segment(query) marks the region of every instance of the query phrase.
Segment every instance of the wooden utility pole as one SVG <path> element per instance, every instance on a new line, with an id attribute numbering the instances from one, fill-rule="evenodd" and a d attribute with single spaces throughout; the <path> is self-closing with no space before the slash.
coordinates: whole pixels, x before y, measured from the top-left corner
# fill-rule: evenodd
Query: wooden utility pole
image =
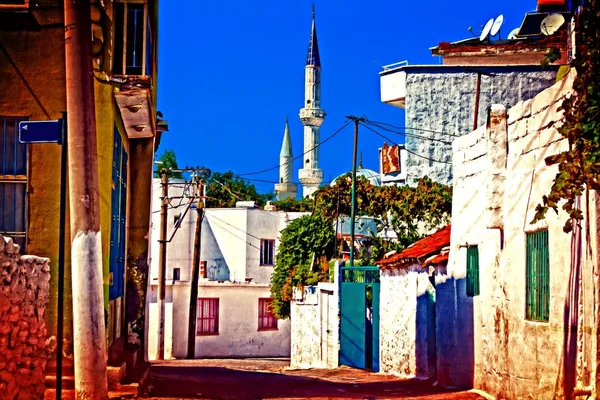
<path id="1" fill-rule="evenodd" d="M 204 201 L 205 195 L 204 190 L 205 186 L 204 183 L 198 183 L 197 190 L 200 194 L 200 199 L 197 204 L 197 217 L 196 221 L 192 271 L 189 309 L 188 336 L 187 359 L 195 359 L 196 322 L 198 294 L 199 271 L 201 252 L 201 241 L 202 223 L 204 215 Z"/>
<path id="2" fill-rule="evenodd" d="M 157 303 L 159 315 L 158 348 L 157 360 L 164 360 L 165 303 L 165 282 L 167 254 L 167 226 L 168 204 L 168 173 L 166 169 L 162 169 L 160 173 L 161 177 L 162 196 L 161 197 L 160 229 L 159 250 L 159 260 L 158 291 L 157 295 L 158 299 Z"/>
<path id="3" fill-rule="evenodd" d="M 358 124 L 366 119 L 350 116 L 346 118 L 353 120 L 355 125 L 354 130 L 353 164 L 352 167 L 352 179 L 351 202 L 350 241 L 351 239 L 350 254 L 350 267 L 354 267 L 354 254 L 355 232 L 356 201 L 356 180 L 357 158 L 358 136 Z"/>
<path id="4" fill-rule="evenodd" d="M 68 166 L 70 209 L 73 322 L 75 389 L 76 399 L 93 399 L 104 400 L 108 399 L 106 360 L 107 356 L 104 317 L 102 253 L 100 229 L 100 216 L 93 73 L 92 69 L 91 38 L 91 17 L 89 0 L 65 0 L 64 6 L 67 116 L 68 122 Z"/>

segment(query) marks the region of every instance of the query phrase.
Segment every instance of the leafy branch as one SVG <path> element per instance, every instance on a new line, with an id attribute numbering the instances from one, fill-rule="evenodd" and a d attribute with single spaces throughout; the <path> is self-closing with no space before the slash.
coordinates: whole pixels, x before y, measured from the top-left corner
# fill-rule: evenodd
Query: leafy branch
<path id="1" fill-rule="evenodd" d="M 565 116 L 563 125 L 557 131 L 568 140 L 570 149 L 545 159 L 547 165 L 557 165 L 559 170 L 548 195 L 542 196 L 542 203 L 537 205 L 533 223 L 544 219 L 549 208 L 558 213 L 559 203 L 563 203 L 561 207 L 568 215 L 563 228 L 566 233 L 573 229 L 572 223 L 583 220 L 583 213 L 576 204 L 576 199 L 584 193 L 586 189 L 600 191 L 600 92 L 597 87 L 600 80 L 600 49 L 599 45 L 600 29 L 600 0 L 590 0 L 585 2 L 576 18 L 576 57 L 571 64 L 577 74 L 574 80 L 572 95 L 565 98 L 559 109 L 564 111 Z"/>

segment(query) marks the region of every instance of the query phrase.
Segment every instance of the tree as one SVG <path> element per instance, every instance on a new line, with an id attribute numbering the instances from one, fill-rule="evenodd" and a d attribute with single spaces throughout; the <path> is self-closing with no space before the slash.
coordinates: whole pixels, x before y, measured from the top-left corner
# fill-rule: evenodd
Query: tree
<path id="1" fill-rule="evenodd" d="M 600 0 L 590 0 L 583 2 L 581 12 L 576 15 L 575 41 L 576 45 L 576 56 L 571 65 L 577 72 L 573 85 L 573 95 L 565 97 L 559 110 L 564 111 L 564 122 L 557 131 L 569 141 L 569 150 L 546 158 L 546 165 L 558 165 L 558 172 L 548 195 L 543 195 L 541 203 L 536 206 L 536 214 L 532 223 L 544 219 L 549 207 L 558 213 L 559 202 L 563 204 L 561 208 L 569 214 L 562 230 L 569 233 L 573 227 L 571 223 L 583 220 L 583 213 L 575 201 L 587 190 L 600 191 L 600 91 L 598 85 L 600 81 L 600 20 Z M 549 53 L 549 57 L 556 53 L 556 50 Z"/>
<path id="2" fill-rule="evenodd" d="M 421 238 L 422 228 L 429 229 L 448 223 L 451 215 L 452 188 L 448 186 L 434 182 L 429 177 L 420 178 L 416 186 L 374 186 L 366 179 L 362 177 L 357 177 L 356 199 L 357 203 L 356 216 L 371 216 L 378 220 L 378 233 L 389 227 L 397 234 L 396 250 L 401 250 Z M 333 222 L 337 216 L 349 216 L 351 207 L 351 177 L 349 173 L 344 177 L 338 179 L 333 187 L 324 187 L 315 193 L 315 205 L 314 212 Z M 384 246 L 386 242 L 374 240 Z M 380 255 L 381 251 L 376 250 L 375 254 Z"/>
<path id="3" fill-rule="evenodd" d="M 237 201 L 255 201 L 259 207 L 263 206 L 266 202 L 275 198 L 274 193 L 259 194 L 255 186 L 247 181 L 234 175 L 233 171 L 228 171 L 224 173 L 214 172 L 207 181 L 207 203 L 210 208 L 234 208 Z"/>
<path id="4" fill-rule="evenodd" d="M 271 286 L 272 310 L 277 318 L 282 319 L 288 318 L 290 314 L 290 304 L 294 287 L 301 287 L 305 285 L 313 285 L 319 282 L 327 281 L 329 276 L 329 265 L 327 261 L 332 256 L 334 238 L 335 234 L 331 222 L 319 215 L 305 215 L 291 222 L 283 231 L 276 258 L 276 263 L 271 279 Z"/>
<path id="5" fill-rule="evenodd" d="M 164 169 L 178 170 L 179 168 L 177 162 L 176 154 L 173 149 L 166 149 L 159 158 L 158 161 L 163 163 L 159 166 L 159 170 Z M 170 173 L 169 177 L 174 178 L 183 179 L 182 173 L 178 171 L 175 171 Z M 158 177 L 157 174 L 154 175 Z"/>
<path id="6" fill-rule="evenodd" d="M 313 200 L 306 198 L 298 199 L 288 198 L 286 199 L 274 201 L 277 210 L 281 211 L 290 212 L 312 212 L 313 208 Z"/>

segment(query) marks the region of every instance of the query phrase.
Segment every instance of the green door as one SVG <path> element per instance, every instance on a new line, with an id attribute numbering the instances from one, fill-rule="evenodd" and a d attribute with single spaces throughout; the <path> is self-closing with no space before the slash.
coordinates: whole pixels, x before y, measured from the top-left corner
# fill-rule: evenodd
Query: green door
<path id="1" fill-rule="evenodd" d="M 340 276 L 340 364 L 362 369 L 367 369 L 375 371 L 379 371 L 379 268 L 371 267 L 342 267 Z"/>

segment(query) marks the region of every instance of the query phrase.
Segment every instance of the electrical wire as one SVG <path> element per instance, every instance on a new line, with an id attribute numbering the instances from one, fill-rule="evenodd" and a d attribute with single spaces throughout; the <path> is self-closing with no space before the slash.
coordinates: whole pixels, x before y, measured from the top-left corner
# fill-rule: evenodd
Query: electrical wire
<path id="1" fill-rule="evenodd" d="M 365 118 L 365 122 L 367 122 L 378 125 L 382 125 L 399 130 L 411 130 L 425 132 L 435 133 L 442 134 L 455 137 L 459 137 L 461 135 L 455 135 L 451 133 L 448 132 L 438 131 L 426 129 L 410 127 L 402 127 L 396 126 L 388 123 L 377 121 L 373 121 Z"/>
<path id="2" fill-rule="evenodd" d="M 367 124 L 386 131 L 396 134 L 415 138 L 420 139 L 434 141 L 442 143 L 447 145 L 451 145 L 451 143 L 441 139 L 424 136 L 409 133 L 405 132 L 398 132 L 382 126 L 375 124 L 367 122 Z"/>
<path id="3" fill-rule="evenodd" d="M 452 165 L 452 163 L 450 162 L 438 160 L 421 155 L 415 152 L 409 150 L 405 148 L 405 150 L 409 153 L 421 158 L 431 161 L 446 164 Z M 379 132 L 375 130 L 369 126 L 362 123 L 361 124 L 361 125 L 370 130 L 377 135 L 381 137 L 387 141 L 395 145 L 399 145 L 398 144 Z"/>
<path id="4" fill-rule="evenodd" d="M 352 122 L 348 120 L 345 124 L 331 135 L 319 143 L 309 150 L 293 158 L 285 164 L 283 165 L 287 165 L 309 153 L 328 141 L 334 137 L 338 134 Z M 261 174 L 267 172 L 280 168 L 282 165 L 278 163 L 276 166 L 262 170 L 254 172 L 238 174 L 235 176 L 239 177 L 244 176 Z"/>

